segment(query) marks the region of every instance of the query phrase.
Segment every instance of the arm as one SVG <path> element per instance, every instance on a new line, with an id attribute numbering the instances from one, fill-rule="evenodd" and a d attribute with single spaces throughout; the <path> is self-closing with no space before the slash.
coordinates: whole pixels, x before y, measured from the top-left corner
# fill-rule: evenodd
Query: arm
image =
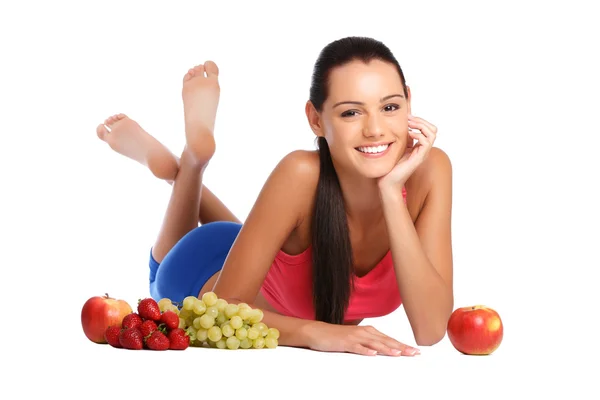
<path id="1" fill-rule="evenodd" d="M 268 178 L 226 259 L 222 270 L 213 290 L 218 296 L 232 303 L 244 302 L 255 308 L 254 301 L 277 253 L 282 247 L 289 236 L 301 221 L 301 214 L 310 193 L 314 192 L 318 175 L 318 168 L 315 173 L 313 164 L 305 152 L 293 152 L 286 156 L 277 166 Z M 289 317 L 263 310 L 263 322 L 270 327 L 275 327 L 281 332 L 279 345 L 298 347 L 307 347 L 307 329 L 314 321 Z"/>
<path id="2" fill-rule="evenodd" d="M 424 180 L 430 188 L 423 207 L 414 226 L 402 197 L 401 188 L 388 189 L 381 192 L 384 214 L 389 234 L 392 257 L 404 306 L 418 345 L 431 345 L 437 343 L 444 337 L 448 320 L 453 308 L 453 268 L 451 238 L 451 219 L 452 171 L 450 161 L 445 153 L 439 149 L 433 148 L 427 161 L 423 166 Z"/>

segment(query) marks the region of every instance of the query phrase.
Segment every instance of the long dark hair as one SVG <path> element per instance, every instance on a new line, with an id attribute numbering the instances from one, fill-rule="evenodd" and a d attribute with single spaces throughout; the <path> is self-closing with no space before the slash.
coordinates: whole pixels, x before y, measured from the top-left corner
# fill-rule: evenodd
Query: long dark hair
<path id="1" fill-rule="evenodd" d="M 338 324 L 343 323 L 351 292 L 353 288 L 353 257 L 344 201 L 340 185 L 326 139 L 318 136 L 318 146 L 320 157 L 320 172 L 311 227 L 312 231 L 313 297 L 316 320 Z M 318 112 L 322 111 L 323 104 L 328 96 L 329 77 L 332 69 L 356 60 L 367 62 L 376 59 L 393 64 L 397 69 L 403 85 L 405 97 L 408 98 L 404 75 L 398 62 L 388 47 L 379 41 L 365 37 L 347 37 L 328 44 L 321 52 L 314 66 L 310 91 L 310 101 Z"/>

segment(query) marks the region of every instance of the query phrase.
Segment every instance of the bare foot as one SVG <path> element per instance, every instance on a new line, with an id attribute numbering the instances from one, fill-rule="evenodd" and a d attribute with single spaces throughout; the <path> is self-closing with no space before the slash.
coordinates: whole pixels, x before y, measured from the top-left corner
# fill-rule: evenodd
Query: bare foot
<path id="1" fill-rule="evenodd" d="M 183 86 L 182 93 L 184 108 L 186 143 L 186 148 L 200 165 L 206 165 L 214 154 L 216 146 L 213 133 L 220 94 L 220 86 L 218 80 L 219 69 L 213 61 L 206 61 L 204 65 L 199 65 L 190 69 L 183 79 Z"/>
<path id="2" fill-rule="evenodd" d="M 107 143 L 113 150 L 142 164 L 148 167 L 153 174 L 160 179 L 168 180 L 174 180 L 179 168 L 177 157 L 173 154 L 161 143 L 147 132 L 135 121 L 131 119 L 124 114 L 116 114 L 106 119 L 103 124 L 98 125 L 97 130 L 98 137 Z"/>

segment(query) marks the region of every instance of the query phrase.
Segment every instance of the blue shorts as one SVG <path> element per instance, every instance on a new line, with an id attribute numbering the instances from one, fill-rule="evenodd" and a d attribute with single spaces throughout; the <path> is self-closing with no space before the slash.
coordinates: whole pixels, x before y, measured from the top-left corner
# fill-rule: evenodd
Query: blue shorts
<path id="1" fill-rule="evenodd" d="M 241 224 L 228 221 L 219 221 L 201 225 L 188 233 L 169 251 L 160 264 L 154 259 L 151 251 L 149 264 L 150 270 L 149 278 L 150 286 L 150 295 L 157 301 L 162 298 L 168 298 L 173 301 L 180 302 L 187 296 L 197 296 L 204 285 L 216 272 L 220 271 L 229 252 L 242 226 Z"/>

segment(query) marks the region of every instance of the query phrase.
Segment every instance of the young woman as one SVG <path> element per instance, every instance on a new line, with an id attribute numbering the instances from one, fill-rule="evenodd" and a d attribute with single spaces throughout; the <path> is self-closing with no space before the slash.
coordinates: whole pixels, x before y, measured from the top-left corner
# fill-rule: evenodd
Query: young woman
<path id="1" fill-rule="evenodd" d="M 403 304 L 418 346 L 432 345 L 444 338 L 447 321 L 453 309 L 453 268 L 451 238 L 451 165 L 447 154 L 433 146 L 438 129 L 426 120 L 411 115 L 411 94 L 397 60 L 384 44 L 369 38 L 349 37 L 332 42 L 323 49 L 315 65 L 305 110 L 310 127 L 318 139 L 318 151 L 295 151 L 285 156 L 268 178 L 243 225 L 201 181 L 216 147 L 213 131 L 220 93 L 217 65 L 210 60 L 189 70 L 182 80 L 186 143 L 180 159 L 123 113 L 110 117 L 97 128 L 98 136 L 118 152 L 149 167 L 154 175 L 172 184 L 172 193 L 160 232 L 150 252 L 150 289 L 152 297 L 181 301 L 188 295 L 200 296 L 209 290 L 232 303 L 245 302 L 264 311 L 264 323 L 280 330 L 279 344 L 323 351 L 412 356 L 420 353 L 417 348 L 401 343 L 369 326 L 359 326 L 362 319 L 387 315 Z"/>

